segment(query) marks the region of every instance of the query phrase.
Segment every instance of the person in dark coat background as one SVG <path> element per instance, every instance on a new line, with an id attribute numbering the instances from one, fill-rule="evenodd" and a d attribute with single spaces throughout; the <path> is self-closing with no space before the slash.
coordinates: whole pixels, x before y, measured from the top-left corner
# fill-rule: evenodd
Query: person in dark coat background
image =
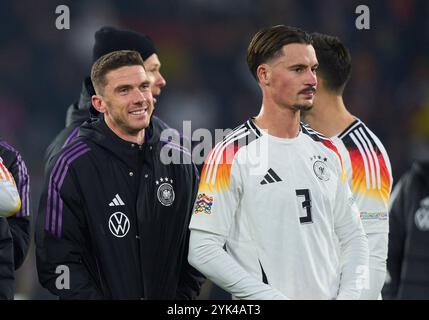
<path id="1" fill-rule="evenodd" d="M 395 187 L 392 193 L 389 216 L 389 240 L 386 281 L 382 293 L 383 299 L 393 300 L 414 299 L 429 299 L 429 184 L 429 161 L 418 161 L 413 164 L 409 171 L 404 174 Z"/>
<path id="2" fill-rule="evenodd" d="M 30 244 L 30 238 L 31 226 L 29 200 L 30 194 L 30 180 L 25 163 L 17 150 L 5 141 L 0 139 L 0 161 L 2 165 L 13 176 L 20 199 L 20 207 L 15 210 L 13 215 L 8 214 L 4 215 L 0 215 L 0 299 L 13 299 L 15 291 L 15 271 L 22 266 L 27 255 Z"/>

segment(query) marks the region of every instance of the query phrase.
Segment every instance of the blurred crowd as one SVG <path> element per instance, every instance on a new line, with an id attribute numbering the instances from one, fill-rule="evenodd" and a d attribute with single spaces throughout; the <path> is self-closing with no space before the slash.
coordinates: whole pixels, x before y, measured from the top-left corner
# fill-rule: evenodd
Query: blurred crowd
<path id="1" fill-rule="evenodd" d="M 429 158 L 429 61 L 426 56 L 429 48 L 429 2 L 422 0 L 341 1 L 327 0 L 266 0 L 262 1 L 242 0 L 158 0 L 130 1 L 108 0 L 84 1 L 20 1 L 1 1 L 0 19 L 2 27 L 0 31 L 0 135 L 21 152 L 27 164 L 31 178 L 32 215 L 36 215 L 43 174 L 43 155 L 47 146 L 64 125 L 67 106 L 79 98 L 82 79 L 89 74 L 94 34 L 101 26 L 108 25 L 135 30 L 149 35 L 156 43 L 167 85 L 156 105 L 155 114 L 181 132 L 184 120 L 192 121 L 192 131 L 201 128 L 233 128 L 258 112 L 260 105 L 259 91 L 247 67 L 245 59 L 246 49 L 252 35 L 262 27 L 278 24 L 294 25 L 310 32 L 315 31 L 339 36 L 351 52 L 353 64 L 352 78 L 345 92 L 345 102 L 350 111 L 364 121 L 383 142 L 390 157 L 395 183 L 414 159 Z M 18 298 L 28 299 L 49 298 L 48 294 L 37 283 L 33 247 L 25 263 L 18 273 Z M 355 9 L 359 4 L 366 4 L 370 10 L 370 30 L 358 30 L 355 25 L 356 16 Z M 63 4 L 70 8 L 70 30 L 57 30 L 55 8 Z"/>

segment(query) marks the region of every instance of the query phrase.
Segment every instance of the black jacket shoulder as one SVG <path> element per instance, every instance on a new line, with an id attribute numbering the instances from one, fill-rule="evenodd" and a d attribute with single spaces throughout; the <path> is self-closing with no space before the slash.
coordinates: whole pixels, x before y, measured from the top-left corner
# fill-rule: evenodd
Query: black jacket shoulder
<path id="1" fill-rule="evenodd" d="M 425 161 L 420 161 L 414 163 L 408 172 L 403 175 L 394 189 L 392 193 L 389 211 L 389 237 L 387 267 L 388 273 L 388 277 L 382 293 L 384 299 L 427 299 L 429 296 L 429 273 L 427 272 L 429 265 L 429 252 L 427 249 L 429 246 L 429 162 Z"/>

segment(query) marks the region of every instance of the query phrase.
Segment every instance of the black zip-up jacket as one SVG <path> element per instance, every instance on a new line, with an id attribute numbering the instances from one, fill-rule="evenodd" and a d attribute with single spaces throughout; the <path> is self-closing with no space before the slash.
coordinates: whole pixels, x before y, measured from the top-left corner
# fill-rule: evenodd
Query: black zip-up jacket
<path id="1" fill-rule="evenodd" d="M 21 209 L 14 215 L 7 218 L 0 218 L 0 299 L 13 299 L 15 289 L 14 280 L 15 280 L 14 271 L 22 265 L 28 252 L 30 241 L 31 226 L 30 221 L 29 195 L 30 197 L 29 177 L 26 166 L 19 152 L 5 141 L 0 139 L 0 156 L 3 160 L 3 164 L 6 166 L 13 176 L 21 199 Z"/>
<path id="2" fill-rule="evenodd" d="M 429 162 L 415 162 L 412 167 L 401 179 L 392 194 L 392 201 L 389 216 L 389 241 L 387 265 L 388 274 L 386 283 L 382 291 L 383 299 L 429 299 Z"/>
<path id="3" fill-rule="evenodd" d="M 159 130 L 151 123 L 145 133 L 145 143 L 141 146 L 122 140 L 109 129 L 103 119 L 94 119 L 82 125 L 77 138 L 61 150 L 52 160 L 49 166 L 40 202 L 36 233 L 36 259 L 40 284 L 62 299 L 191 299 L 198 295 L 203 278 L 187 261 L 190 216 L 198 186 L 198 174 L 194 164 L 162 164 L 161 159 L 161 149 L 179 152 L 190 162 L 189 154 L 171 143 L 160 141 Z"/>

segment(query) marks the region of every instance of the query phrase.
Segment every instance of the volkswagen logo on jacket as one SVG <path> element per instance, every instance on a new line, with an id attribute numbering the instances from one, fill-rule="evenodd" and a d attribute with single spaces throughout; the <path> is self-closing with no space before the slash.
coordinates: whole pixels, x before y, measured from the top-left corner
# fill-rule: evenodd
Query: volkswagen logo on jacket
<path id="1" fill-rule="evenodd" d="M 117 237 L 121 238 L 125 236 L 128 232 L 130 228 L 130 222 L 128 218 L 124 213 L 120 212 L 115 212 L 110 216 L 109 221 L 109 228 L 112 234 Z"/>

